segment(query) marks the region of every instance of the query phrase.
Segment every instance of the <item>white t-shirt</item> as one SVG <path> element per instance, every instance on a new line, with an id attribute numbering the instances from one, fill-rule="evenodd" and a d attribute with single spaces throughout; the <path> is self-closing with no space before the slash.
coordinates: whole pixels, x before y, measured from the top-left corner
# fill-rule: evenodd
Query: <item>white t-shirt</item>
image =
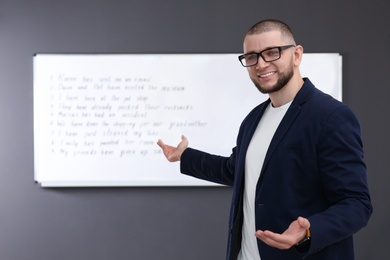
<path id="1" fill-rule="evenodd" d="M 257 127 L 249 145 L 246 155 L 245 166 L 245 180 L 243 204 L 244 219 L 243 221 L 241 250 L 238 257 L 238 260 L 251 260 L 260 259 L 257 243 L 257 239 L 254 235 L 256 231 L 255 220 L 255 198 L 256 188 L 267 150 L 276 130 L 289 107 L 291 103 L 291 102 L 276 108 L 270 104 L 266 109 Z"/>

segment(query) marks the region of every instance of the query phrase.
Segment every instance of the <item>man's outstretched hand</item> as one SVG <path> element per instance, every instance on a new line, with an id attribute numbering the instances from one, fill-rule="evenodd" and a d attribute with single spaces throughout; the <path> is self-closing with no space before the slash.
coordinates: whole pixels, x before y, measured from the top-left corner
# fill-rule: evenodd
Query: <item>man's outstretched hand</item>
<path id="1" fill-rule="evenodd" d="M 168 161 L 173 162 L 180 161 L 181 156 L 184 151 L 188 146 L 188 142 L 187 138 L 183 135 L 181 137 L 181 142 L 177 145 L 179 146 L 175 147 L 165 144 L 160 138 L 157 143 L 161 148 L 164 154 Z"/>
<path id="2" fill-rule="evenodd" d="M 300 241 L 305 237 L 307 231 L 310 227 L 310 223 L 307 219 L 302 217 L 298 217 L 298 219 L 292 222 L 288 228 L 281 234 L 275 233 L 267 230 L 267 231 L 258 230 L 255 234 L 256 237 L 261 240 L 268 245 L 280 249 L 289 249 Z"/>

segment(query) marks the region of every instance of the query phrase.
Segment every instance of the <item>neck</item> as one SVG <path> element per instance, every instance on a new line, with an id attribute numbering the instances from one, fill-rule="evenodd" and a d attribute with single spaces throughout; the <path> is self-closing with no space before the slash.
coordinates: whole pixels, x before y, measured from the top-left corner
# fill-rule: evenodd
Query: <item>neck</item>
<path id="1" fill-rule="evenodd" d="M 293 100 L 298 92 L 301 88 L 303 86 L 304 82 L 301 76 L 299 74 L 297 77 L 293 77 L 282 89 L 276 92 L 270 93 L 269 94 L 270 99 L 273 107 L 279 107 L 284 105 Z"/>

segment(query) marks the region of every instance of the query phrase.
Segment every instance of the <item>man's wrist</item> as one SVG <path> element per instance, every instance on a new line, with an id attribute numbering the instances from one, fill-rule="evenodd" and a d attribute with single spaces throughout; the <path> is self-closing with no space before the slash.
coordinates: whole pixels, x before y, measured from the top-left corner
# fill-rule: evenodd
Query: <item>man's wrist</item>
<path id="1" fill-rule="evenodd" d="M 306 234 L 304 238 L 296 244 L 295 245 L 295 249 L 300 253 L 304 253 L 308 251 L 310 247 L 311 241 L 311 236 L 310 229 L 307 229 L 306 232 Z"/>

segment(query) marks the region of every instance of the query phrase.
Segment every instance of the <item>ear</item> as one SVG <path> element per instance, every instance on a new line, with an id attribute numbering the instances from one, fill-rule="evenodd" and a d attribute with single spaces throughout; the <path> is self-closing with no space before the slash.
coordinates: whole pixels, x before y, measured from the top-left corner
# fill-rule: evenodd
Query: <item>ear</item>
<path id="1" fill-rule="evenodd" d="M 298 67 L 300 64 L 302 60 L 303 54 L 303 47 L 301 45 L 297 45 L 294 49 L 294 65 Z"/>

